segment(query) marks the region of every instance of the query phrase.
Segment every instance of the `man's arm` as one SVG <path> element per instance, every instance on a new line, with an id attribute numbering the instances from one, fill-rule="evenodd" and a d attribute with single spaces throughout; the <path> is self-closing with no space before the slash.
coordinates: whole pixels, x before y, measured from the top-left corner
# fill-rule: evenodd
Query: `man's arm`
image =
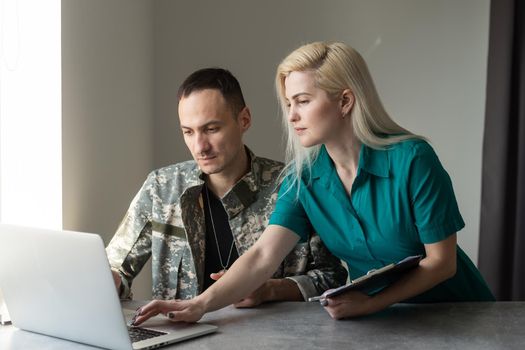
<path id="1" fill-rule="evenodd" d="M 317 234 L 312 233 L 307 244 L 299 245 L 288 255 L 284 261 L 284 276 L 295 283 L 299 289 L 301 294 L 301 300 L 308 300 L 308 298 L 322 294 L 324 291 L 344 285 L 347 281 L 348 273 L 345 267 L 342 265 L 341 260 L 330 253 Z M 304 259 L 306 254 L 307 263 L 304 269 L 304 274 L 297 274 L 297 265 Z"/>
<path id="2" fill-rule="evenodd" d="M 151 255 L 151 225 L 147 224 L 138 234 L 130 230 L 129 231 L 124 227 L 120 227 L 106 248 L 107 255 L 112 269 L 113 276 L 117 290 L 121 299 L 130 299 L 132 296 L 131 289 L 132 281 L 138 274 Z"/>
<path id="3" fill-rule="evenodd" d="M 112 270 L 115 283 L 121 299 L 127 299 L 131 297 L 131 285 L 133 280 L 140 271 L 151 255 L 151 227 L 150 216 L 152 205 L 152 201 L 150 195 L 152 186 L 154 185 L 154 176 L 151 174 L 133 200 L 125 216 L 112 239 L 108 245 L 106 251 Z"/>
<path id="4" fill-rule="evenodd" d="M 325 291 L 329 289 L 338 287 L 346 283 L 348 275 L 347 271 L 342 264 L 340 260 L 331 254 L 322 242 L 317 234 L 312 233 L 307 243 L 296 245 L 295 249 L 290 252 L 283 262 L 283 278 L 279 279 L 275 278 L 267 280 L 258 290 L 234 305 L 237 307 L 252 307 L 264 302 L 275 301 L 305 301 L 314 296 L 320 295 Z"/>

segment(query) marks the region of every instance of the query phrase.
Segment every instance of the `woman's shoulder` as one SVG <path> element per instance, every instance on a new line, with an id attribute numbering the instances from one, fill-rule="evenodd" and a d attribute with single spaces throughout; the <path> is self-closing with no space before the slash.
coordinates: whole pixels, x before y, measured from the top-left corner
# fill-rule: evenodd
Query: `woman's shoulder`
<path id="1" fill-rule="evenodd" d="M 425 167 L 440 164 L 439 158 L 430 144 L 425 139 L 419 139 L 413 138 L 394 143 L 386 149 L 388 156 L 389 168 L 393 173 L 406 174 L 406 171 L 416 165 Z"/>
<path id="2" fill-rule="evenodd" d="M 423 156 L 434 156 L 435 152 L 431 145 L 427 141 L 423 139 L 417 138 L 411 138 L 396 143 L 389 146 L 387 150 L 391 156 L 396 157 L 396 156 L 404 158 L 413 158 Z"/>

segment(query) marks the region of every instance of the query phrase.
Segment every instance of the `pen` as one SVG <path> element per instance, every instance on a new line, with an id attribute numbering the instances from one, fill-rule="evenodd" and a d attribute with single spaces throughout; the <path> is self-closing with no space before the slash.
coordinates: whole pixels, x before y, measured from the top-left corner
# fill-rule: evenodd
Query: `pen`
<path id="1" fill-rule="evenodd" d="M 321 294 L 321 296 L 310 297 L 308 298 L 308 302 L 311 302 L 320 301 L 321 299 L 325 299 L 324 298 Z"/>
<path id="2" fill-rule="evenodd" d="M 308 298 L 308 302 L 312 302 L 319 301 L 319 303 L 323 306 L 327 306 L 328 304 L 328 302 L 324 295 L 319 295 L 321 296 L 317 296 Z"/>

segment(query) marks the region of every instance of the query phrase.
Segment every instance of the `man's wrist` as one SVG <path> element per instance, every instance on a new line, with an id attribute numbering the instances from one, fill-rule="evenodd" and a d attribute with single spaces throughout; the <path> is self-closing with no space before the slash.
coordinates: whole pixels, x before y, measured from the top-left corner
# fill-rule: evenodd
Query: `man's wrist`
<path id="1" fill-rule="evenodd" d="M 121 278 L 118 290 L 119 296 L 119 298 L 124 298 L 124 295 L 126 290 L 126 286 L 125 286 L 123 281 Z"/>
<path id="2" fill-rule="evenodd" d="M 304 300 L 300 291 L 296 283 L 292 280 L 284 278 L 282 279 L 270 279 L 265 282 L 262 287 L 263 289 L 261 296 L 262 302 L 275 301 L 300 301 Z"/>
<path id="3" fill-rule="evenodd" d="M 263 302 L 274 301 L 276 297 L 276 287 L 277 289 L 275 279 L 271 279 L 267 281 L 263 283 L 263 284 L 260 288 L 262 289 L 261 296 L 261 302 Z"/>

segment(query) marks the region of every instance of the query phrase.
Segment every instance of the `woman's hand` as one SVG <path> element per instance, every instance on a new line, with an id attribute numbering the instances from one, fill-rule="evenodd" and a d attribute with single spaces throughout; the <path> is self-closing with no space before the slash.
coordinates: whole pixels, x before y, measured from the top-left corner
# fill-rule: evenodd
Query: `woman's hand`
<path id="1" fill-rule="evenodd" d="M 372 308 L 372 297 L 357 291 L 350 291 L 346 293 L 326 299 L 326 305 L 324 305 L 325 309 L 333 319 L 340 319 L 350 317 L 354 317 L 366 315 L 374 312 Z"/>
<path id="2" fill-rule="evenodd" d="M 138 309 L 131 323 L 134 326 L 138 326 L 150 318 L 159 314 L 162 314 L 168 317 L 171 321 L 178 322 L 186 322 L 191 323 L 196 322 L 201 319 L 205 312 L 205 308 L 195 298 L 190 300 L 171 300 L 167 301 L 163 300 L 155 300 Z"/>

